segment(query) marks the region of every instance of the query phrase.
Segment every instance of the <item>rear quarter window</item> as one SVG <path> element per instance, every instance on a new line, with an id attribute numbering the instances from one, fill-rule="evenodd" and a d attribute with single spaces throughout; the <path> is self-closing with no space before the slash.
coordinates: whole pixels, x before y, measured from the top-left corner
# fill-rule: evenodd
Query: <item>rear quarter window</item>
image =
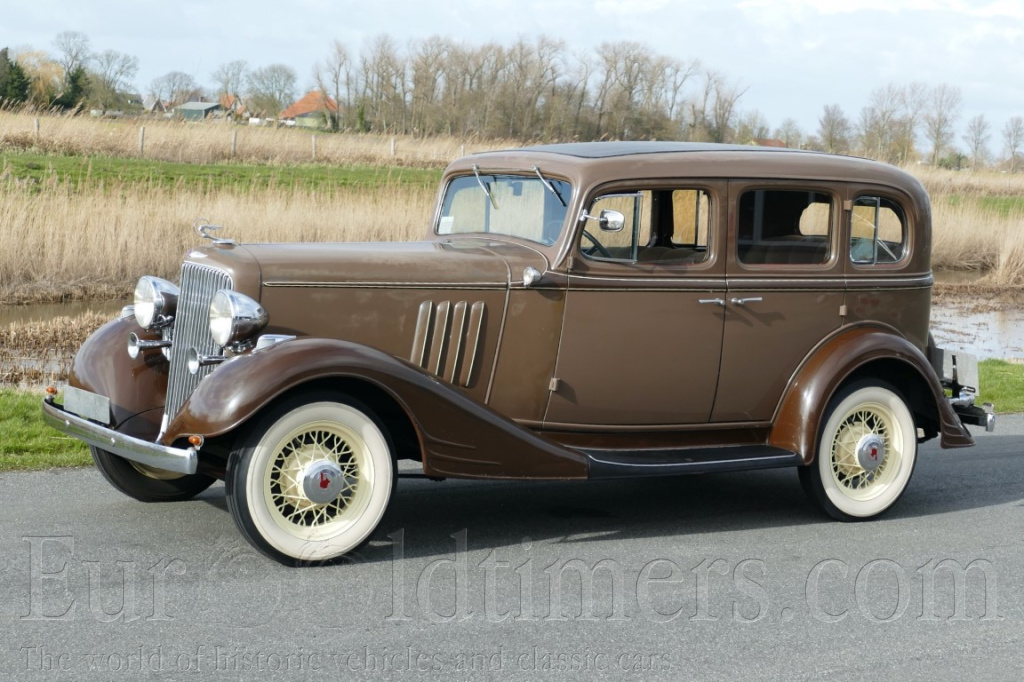
<path id="1" fill-rule="evenodd" d="M 906 215 L 899 203 L 885 197 L 867 195 L 858 197 L 854 200 L 851 213 L 850 238 L 850 259 L 854 264 L 864 266 L 896 263 L 902 261 L 907 252 L 908 240 L 908 229 Z"/>

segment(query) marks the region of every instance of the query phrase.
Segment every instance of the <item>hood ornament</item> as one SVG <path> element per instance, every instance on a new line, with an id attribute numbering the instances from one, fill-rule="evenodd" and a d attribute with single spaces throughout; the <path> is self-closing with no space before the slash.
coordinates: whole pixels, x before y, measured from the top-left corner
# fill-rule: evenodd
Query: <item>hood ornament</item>
<path id="1" fill-rule="evenodd" d="M 235 245 L 238 243 L 234 240 L 229 238 L 218 238 L 209 232 L 219 230 L 223 226 L 209 224 L 208 219 L 200 218 L 193 223 L 194 228 L 202 238 L 211 240 L 214 245 Z"/>

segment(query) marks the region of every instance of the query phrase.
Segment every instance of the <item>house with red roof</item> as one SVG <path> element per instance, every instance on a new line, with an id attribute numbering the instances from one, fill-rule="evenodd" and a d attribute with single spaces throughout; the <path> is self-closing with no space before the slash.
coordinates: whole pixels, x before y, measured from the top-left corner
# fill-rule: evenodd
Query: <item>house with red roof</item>
<path id="1" fill-rule="evenodd" d="M 219 97 L 219 104 L 226 114 L 234 119 L 240 119 L 249 115 L 245 104 L 239 96 L 226 94 L 222 93 Z"/>
<path id="2" fill-rule="evenodd" d="M 328 116 L 336 116 L 339 111 L 339 107 L 333 98 L 319 90 L 314 89 L 282 111 L 279 118 L 286 125 L 295 125 L 316 128 L 323 128 L 328 126 Z"/>

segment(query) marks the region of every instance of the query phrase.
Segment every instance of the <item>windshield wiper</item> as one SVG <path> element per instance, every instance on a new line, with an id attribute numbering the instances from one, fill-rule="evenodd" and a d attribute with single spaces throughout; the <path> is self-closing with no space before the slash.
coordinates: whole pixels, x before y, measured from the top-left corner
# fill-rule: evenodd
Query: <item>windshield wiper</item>
<path id="1" fill-rule="evenodd" d="M 482 180 L 479 170 L 479 165 L 474 164 L 472 168 L 476 179 L 481 188 L 489 200 L 492 206 L 497 211 L 498 207 L 490 191 L 486 185 Z"/>
<path id="2" fill-rule="evenodd" d="M 553 184 L 543 176 L 538 166 L 534 166 L 532 169 L 547 189 L 557 197 L 563 207 L 568 205 L 561 194 Z"/>

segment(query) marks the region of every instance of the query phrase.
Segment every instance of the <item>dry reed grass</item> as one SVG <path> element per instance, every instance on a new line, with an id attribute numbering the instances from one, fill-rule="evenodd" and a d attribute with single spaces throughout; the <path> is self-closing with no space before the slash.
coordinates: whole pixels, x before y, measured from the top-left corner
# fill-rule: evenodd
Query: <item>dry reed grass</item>
<path id="1" fill-rule="evenodd" d="M 126 296 L 139 274 L 148 273 L 174 279 L 183 252 L 200 242 L 191 225 L 199 216 L 224 225 L 223 233 L 245 242 L 385 241 L 418 239 L 427 232 L 435 190 L 391 184 L 371 189 L 340 188 L 329 193 L 284 187 L 253 193 L 237 190 L 205 191 L 136 186 L 115 192 L 111 188 L 78 190 L 59 184 L 40 193 L 7 190 L 0 205 L 0 232 L 5 240 L 0 254 L 0 302 L 19 303 Z M 1024 217 L 1018 212 L 1003 217 L 972 202 L 951 203 L 937 199 L 933 209 L 933 268 L 978 271 L 987 283 L 1002 286 L 1024 286 Z"/>
<path id="2" fill-rule="evenodd" d="M 0 254 L 0 302 L 17 303 L 84 298 L 125 296 L 140 273 L 174 277 L 185 249 L 199 242 L 190 225 L 200 216 L 225 226 L 223 233 L 243 241 L 366 241 L 415 239 L 426 232 L 434 191 L 395 184 L 373 189 L 338 189 L 329 193 L 285 187 L 249 192 L 242 187 L 206 192 L 135 185 L 77 190 L 56 182 L 35 193 L 11 185 L 0 201 L 0 232 L 5 242 Z M 932 195 L 934 222 L 933 267 L 984 272 L 984 282 L 993 286 L 1024 287 L 1024 218 L 1018 210 L 1005 215 L 981 207 L 980 198 L 1024 196 L 1024 176 L 911 167 Z M 292 129 L 238 127 L 214 122 L 199 124 L 146 119 L 146 157 L 201 164 L 228 158 L 232 132 L 238 132 L 238 161 L 272 164 L 309 163 L 312 132 Z M 139 120 L 99 120 L 86 117 L 42 117 L 39 139 L 34 135 L 34 115 L 0 110 L 0 149 L 33 149 L 65 154 L 130 157 L 137 153 Z M 395 157 L 391 153 L 391 137 L 319 134 L 317 138 L 317 162 L 332 164 L 370 164 L 380 166 L 441 166 L 462 153 L 517 144 L 511 141 L 464 142 L 455 138 L 397 138 Z"/>
<path id="3" fill-rule="evenodd" d="M 1024 196 L 1024 174 L 1015 174 L 991 171 L 956 171 L 938 168 L 918 166 L 910 166 L 903 169 L 916 176 L 923 184 L 933 199 L 955 195 L 970 198 L 998 196 Z"/>
<path id="4" fill-rule="evenodd" d="M 332 134 L 297 128 L 234 125 L 227 121 L 186 122 L 160 119 L 98 119 L 80 116 L 45 116 L 0 110 L 0 149 L 27 150 L 67 155 L 129 157 L 138 157 L 140 127 L 145 127 L 144 158 L 174 162 L 205 164 L 228 161 L 271 164 L 319 163 L 345 165 L 382 165 L 412 167 L 442 167 L 458 156 L 488 149 L 516 146 L 514 142 L 443 137 L 424 138 L 354 134 Z M 35 135 L 35 121 L 40 120 L 39 136 Z M 236 147 L 232 157 L 232 138 Z M 313 154 L 315 134 L 315 160 Z"/>
<path id="5" fill-rule="evenodd" d="M 208 192 L 136 187 L 124 192 L 96 190 L 77 192 L 63 185 L 37 195 L 26 191 L 7 191 L 0 206 L 0 234 L 4 234 L 4 247 L 0 254 L 0 302 L 19 303 L 126 296 L 140 274 L 153 274 L 174 280 L 184 252 L 202 242 L 191 226 L 199 216 L 224 226 L 220 234 L 246 242 L 382 241 L 420 239 L 426 232 L 435 190 L 395 185 L 370 189 L 340 188 L 327 196 L 307 190 L 284 188 L 266 190 L 255 195 L 232 191 Z"/>
<path id="6" fill-rule="evenodd" d="M 92 312 L 73 317 L 64 316 L 41 322 L 13 323 L 0 328 L 0 385 L 33 386 L 67 381 L 73 355 L 89 335 L 111 318 L 99 313 Z"/>

